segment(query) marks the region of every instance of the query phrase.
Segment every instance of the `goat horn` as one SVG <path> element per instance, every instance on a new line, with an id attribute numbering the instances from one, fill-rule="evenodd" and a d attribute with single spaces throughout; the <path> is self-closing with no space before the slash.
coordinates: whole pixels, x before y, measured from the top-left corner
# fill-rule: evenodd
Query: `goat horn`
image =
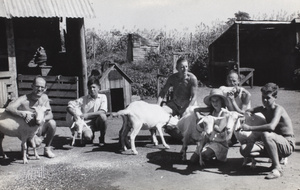
<path id="1" fill-rule="evenodd" d="M 70 128 L 72 129 L 75 125 L 75 122 L 73 122 Z"/>

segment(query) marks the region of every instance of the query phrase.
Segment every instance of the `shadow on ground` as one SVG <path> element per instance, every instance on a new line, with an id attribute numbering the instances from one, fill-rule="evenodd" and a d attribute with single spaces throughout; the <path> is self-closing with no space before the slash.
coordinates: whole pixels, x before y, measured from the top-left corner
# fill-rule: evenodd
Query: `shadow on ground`
<path id="1" fill-rule="evenodd" d="M 182 161 L 182 157 L 181 153 L 169 152 L 164 150 L 160 150 L 162 151 L 152 152 L 147 154 L 148 163 L 154 164 L 160 166 L 155 170 L 163 170 L 177 173 L 183 175 L 187 175 L 194 174 L 198 171 L 223 175 L 236 176 L 250 176 L 254 175 L 263 174 L 270 171 L 269 167 L 257 166 L 253 170 L 249 165 L 242 167 L 243 158 L 228 158 L 227 162 L 222 162 L 215 160 L 205 161 L 205 167 L 200 167 L 199 163 L 192 163 L 189 161 Z M 265 162 L 261 160 L 257 160 L 258 163 Z"/>

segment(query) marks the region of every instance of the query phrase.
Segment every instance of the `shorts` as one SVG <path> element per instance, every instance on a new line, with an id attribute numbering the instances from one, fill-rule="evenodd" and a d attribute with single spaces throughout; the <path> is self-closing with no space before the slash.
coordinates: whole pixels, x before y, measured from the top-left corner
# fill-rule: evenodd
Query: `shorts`
<path id="1" fill-rule="evenodd" d="M 295 140 L 294 135 L 289 135 L 285 136 L 279 135 L 275 133 L 274 132 L 275 136 L 274 140 L 277 146 L 278 154 L 281 158 L 290 156 L 295 149 Z M 260 148 L 263 152 L 267 153 L 267 150 L 266 150 L 263 142 L 262 141 L 259 141 L 255 142 L 255 145 Z"/>
<path id="2" fill-rule="evenodd" d="M 186 109 L 186 107 L 184 107 L 178 104 L 173 100 L 171 100 L 167 102 L 166 105 L 171 108 L 173 113 L 171 114 L 173 115 L 177 115 L 182 116 L 182 115 Z"/>

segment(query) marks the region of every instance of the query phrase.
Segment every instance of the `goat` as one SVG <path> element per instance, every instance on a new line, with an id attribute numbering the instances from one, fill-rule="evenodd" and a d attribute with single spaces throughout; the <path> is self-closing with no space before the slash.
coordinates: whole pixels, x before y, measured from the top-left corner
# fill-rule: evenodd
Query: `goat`
<path id="1" fill-rule="evenodd" d="M 245 123 L 251 126 L 257 125 L 261 125 L 266 124 L 266 122 L 265 118 L 262 114 L 258 113 L 252 114 L 246 113 L 243 115 L 238 113 L 234 111 L 229 111 L 225 109 L 224 110 L 227 114 L 228 119 L 232 122 L 228 123 L 228 127 L 233 129 L 235 135 L 237 139 L 240 143 L 241 145 L 243 144 L 254 143 L 261 140 L 261 132 L 259 131 L 245 131 L 241 130 L 241 123 Z M 251 160 L 251 168 L 255 168 L 256 164 L 254 157 L 252 157 Z M 287 158 L 282 158 L 281 163 L 282 164 L 286 165 L 287 163 Z M 245 166 L 248 162 L 248 158 L 244 158 L 243 164 L 241 165 Z"/>
<path id="2" fill-rule="evenodd" d="M 85 127 L 90 128 L 81 117 L 78 117 L 77 121 L 75 121 L 73 120 L 73 116 L 69 113 L 67 113 L 66 118 L 67 126 L 70 126 L 70 128 L 72 135 L 72 139 L 71 146 L 74 146 L 76 138 L 80 139 L 82 145 L 82 132 Z M 75 108 L 75 114 L 79 116 L 82 115 L 80 108 Z"/>
<path id="3" fill-rule="evenodd" d="M 183 160 L 186 160 L 186 155 L 187 147 L 190 142 L 196 142 L 197 146 L 197 150 L 199 151 L 200 158 L 199 162 L 201 167 L 202 165 L 203 167 L 204 163 L 201 157 L 201 152 L 206 142 L 205 141 L 206 138 L 205 135 L 209 135 L 213 131 L 214 125 L 214 123 L 224 118 L 222 117 L 214 117 L 210 115 L 204 116 L 197 122 L 197 118 L 193 110 L 197 107 L 191 106 L 184 112 L 183 116 L 179 121 L 177 125 L 177 126 L 183 135 L 182 143 L 183 141 L 183 143 L 181 151 Z"/>
<path id="4" fill-rule="evenodd" d="M 123 123 L 121 135 L 121 144 L 125 151 L 126 150 L 125 139 L 127 135 L 131 128 L 133 129 L 130 135 L 131 151 L 132 149 L 133 154 L 137 155 L 138 153 L 135 146 L 135 139 L 140 130 L 150 129 L 151 134 L 154 144 L 159 145 L 157 140 L 154 129 L 156 128 L 161 138 L 163 146 L 168 149 L 169 147 L 165 141 L 162 130 L 162 127 L 166 125 L 173 126 L 175 127 L 178 121 L 178 119 L 172 116 L 166 112 L 163 108 L 156 104 L 150 104 L 146 102 L 142 101 L 136 101 L 131 103 L 130 103 L 128 107 L 123 110 L 118 111 L 114 116 L 118 116 L 121 115 L 123 119 Z"/>
<path id="5" fill-rule="evenodd" d="M 34 154 L 36 159 L 40 159 L 36 149 L 36 142 L 34 137 L 38 131 L 39 127 L 43 125 L 45 121 L 45 113 L 50 110 L 49 108 L 45 106 L 46 104 L 45 102 L 43 105 L 38 105 L 31 108 L 35 111 L 34 112 L 28 111 L 21 111 L 24 112 L 24 113 L 34 115 L 33 119 L 28 123 L 26 123 L 24 119 L 18 116 L 13 115 L 5 111 L 5 109 L 0 109 L 0 133 L 2 133 L 2 137 L 0 137 L 0 155 L 4 157 L 2 158 L 6 158 L 8 157 L 4 154 L 2 144 L 4 135 L 10 136 L 13 137 L 17 137 L 21 140 L 21 144 L 23 156 L 23 163 L 26 164 L 28 163 L 27 154 L 28 152 L 27 147 L 27 143 L 28 139 L 31 143 L 34 151 Z"/>

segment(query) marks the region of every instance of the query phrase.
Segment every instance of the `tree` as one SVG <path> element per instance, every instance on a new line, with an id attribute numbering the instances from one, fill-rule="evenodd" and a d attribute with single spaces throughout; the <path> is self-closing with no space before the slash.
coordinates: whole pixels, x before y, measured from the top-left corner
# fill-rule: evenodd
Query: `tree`
<path id="1" fill-rule="evenodd" d="M 250 20 L 251 18 L 247 12 L 238 11 L 237 13 L 234 13 L 234 16 L 236 17 L 232 18 L 228 18 L 228 21 L 226 23 L 227 25 L 231 25 L 236 21 L 241 21 Z"/>

